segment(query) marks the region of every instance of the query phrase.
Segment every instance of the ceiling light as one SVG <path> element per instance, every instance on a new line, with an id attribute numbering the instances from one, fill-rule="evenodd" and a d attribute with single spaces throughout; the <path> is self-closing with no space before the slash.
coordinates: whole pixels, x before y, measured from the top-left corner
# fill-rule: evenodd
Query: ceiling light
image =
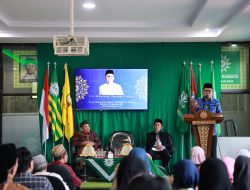
<path id="1" fill-rule="evenodd" d="M 205 29 L 205 32 L 209 32 L 210 30 L 207 26 Z"/>
<path id="2" fill-rule="evenodd" d="M 238 45 L 236 44 L 231 44 L 232 47 L 236 47 Z"/>
<path id="3" fill-rule="evenodd" d="M 83 4 L 83 7 L 87 9 L 93 9 L 97 6 L 93 3 L 91 2 L 87 2 Z"/>

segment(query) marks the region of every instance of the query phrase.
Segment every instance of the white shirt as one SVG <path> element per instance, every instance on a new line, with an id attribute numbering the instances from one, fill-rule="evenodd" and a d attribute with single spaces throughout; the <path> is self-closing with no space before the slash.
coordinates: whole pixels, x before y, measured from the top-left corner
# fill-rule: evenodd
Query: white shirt
<path id="1" fill-rule="evenodd" d="M 100 86 L 99 87 L 99 95 L 124 95 L 122 88 L 119 84 L 114 83 L 108 84 L 106 83 Z"/>

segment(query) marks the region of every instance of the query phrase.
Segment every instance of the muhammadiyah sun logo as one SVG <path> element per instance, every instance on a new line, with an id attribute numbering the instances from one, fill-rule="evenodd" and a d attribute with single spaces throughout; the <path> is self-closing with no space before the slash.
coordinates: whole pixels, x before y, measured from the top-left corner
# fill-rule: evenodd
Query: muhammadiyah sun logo
<path id="1" fill-rule="evenodd" d="M 230 65 L 233 63 L 231 63 L 229 57 L 228 59 L 226 55 L 223 56 L 221 53 L 221 73 L 226 72 L 227 72 L 228 69 L 230 69 Z"/>
<path id="2" fill-rule="evenodd" d="M 59 87 L 57 82 L 55 82 L 51 84 L 50 89 L 50 94 L 53 96 L 59 96 Z"/>

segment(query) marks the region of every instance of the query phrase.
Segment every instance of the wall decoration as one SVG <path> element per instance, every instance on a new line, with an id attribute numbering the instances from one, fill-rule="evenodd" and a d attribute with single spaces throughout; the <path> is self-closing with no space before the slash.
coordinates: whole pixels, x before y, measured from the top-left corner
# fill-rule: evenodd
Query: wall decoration
<path id="1" fill-rule="evenodd" d="M 13 83 L 14 88 L 32 88 L 32 84 L 33 82 L 37 82 L 37 56 L 36 51 L 14 51 L 14 58 L 13 75 L 13 79 L 14 85 Z"/>
<path id="2" fill-rule="evenodd" d="M 240 91 L 249 89 L 248 88 L 248 64 L 247 60 L 248 50 L 247 46 L 242 45 L 230 46 L 224 46 L 222 47 L 221 56 L 221 90 L 224 92 Z"/>

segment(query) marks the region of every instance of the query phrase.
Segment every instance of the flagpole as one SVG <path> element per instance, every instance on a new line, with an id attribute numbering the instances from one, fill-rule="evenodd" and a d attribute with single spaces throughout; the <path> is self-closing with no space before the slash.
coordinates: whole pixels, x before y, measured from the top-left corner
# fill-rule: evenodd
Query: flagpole
<path id="1" fill-rule="evenodd" d="M 47 152 L 47 139 L 45 142 L 45 157 L 47 161 L 47 156 L 46 158 Z M 49 77 L 49 67 L 50 63 L 48 61 L 47 63 L 48 75 Z"/>
<path id="2" fill-rule="evenodd" d="M 69 155 L 68 153 L 69 157 L 69 162 L 71 165 L 71 157 L 70 144 L 70 139 L 68 143 L 68 147 Z M 64 133 L 63 140 L 63 144 L 64 142 L 65 131 L 65 127 L 63 124 L 63 135 Z M 67 63 L 65 63 L 64 66 L 64 70 L 65 72 L 65 67 L 67 67 Z M 66 71 L 65 73 L 65 78 L 66 76 Z M 64 83 L 64 85 L 65 85 L 65 84 Z M 64 88 L 64 87 L 63 86 L 63 88 Z"/>
<path id="3" fill-rule="evenodd" d="M 182 160 L 184 157 L 184 134 L 182 134 Z M 186 62 L 184 61 L 183 63 L 183 67 L 185 67 L 186 66 Z"/>
<path id="4" fill-rule="evenodd" d="M 63 144 L 64 144 L 64 136 L 65 136 L 65 125 L 63 124 Z M 67 63 L 64 64 L 64 73 L 65 73 L 65 67 L 67 67 Z M 66 74 L 64 74 L 64 78 L 66 77 Z M 61 106 L 62 107 L 63 105 Z M 64 88 L 64 86 L 63 87 Z M 62 99 L 61 100 L 62 101 Z M 64 79 L 65 80 L 65 79 Z M 64 84 L 65 85 L 65 84 Z M 63 123 L 63 122 L 62 122 Z M 70 154 L 69 154 L 70 155 Z"/>
<path id="5" fill-rule="evenodd" d="M 189 130 L 190 135 L 189 133 L 190 143 L 190 150 L 192 147 L 192 128 L 191 130 L 192 126 L 191 123 L 189 128 L 190 132 Z M 192 76 L 192 72 L 191 74 L 192 70 L 192 66 L 193 64 L 191 60 L 190 65 L 190 85 L 191 83 L 190 88 L 191 88 L 192 84 L 191 78 Z M 192 90 L 192 88 L 190 91 L 190 106 L 191 104 Z"/>
<path id="6" fill-rule="evenodd" d="M 202 88 L 201 84 L 202 86 L 201 77 L 201 70 L 202 64 L 200 63 L 198 64 L 199 70 L 199 80 L 198 78 L 199 86 L 198 84 L 199 88 L 199 91 L 198 98 L 201 98 L 202 96 Z"/>
<path id="7" fill-rule="evenodd" d="M 55 144 L 55 135 L 53 135 L 53 148 Z M 56 62 L 54 62 L 54 70 L 56 70 Z M 54 72 L 54 71 L 53 70 L 53 72 Z M 53 159 L 54 161 L 54 158 Z"/>

